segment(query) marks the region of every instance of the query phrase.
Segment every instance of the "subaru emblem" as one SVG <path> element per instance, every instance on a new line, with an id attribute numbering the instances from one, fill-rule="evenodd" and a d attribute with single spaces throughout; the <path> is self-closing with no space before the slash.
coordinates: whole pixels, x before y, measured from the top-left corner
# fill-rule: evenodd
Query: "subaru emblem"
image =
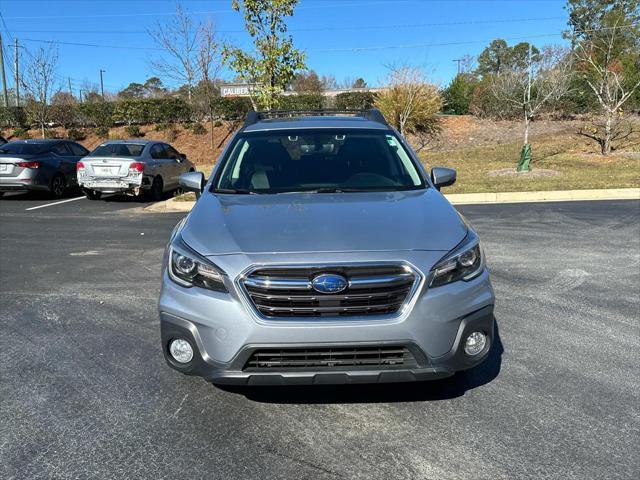
<path id="1" fill-rule="evenodd" d="M 319 293 L 330 294 L 342 292 L 347 288 L 348 282 L 346 278 L 340 275 L 334 274 L 319 274 L 312 279 L 312 288 Z"/>

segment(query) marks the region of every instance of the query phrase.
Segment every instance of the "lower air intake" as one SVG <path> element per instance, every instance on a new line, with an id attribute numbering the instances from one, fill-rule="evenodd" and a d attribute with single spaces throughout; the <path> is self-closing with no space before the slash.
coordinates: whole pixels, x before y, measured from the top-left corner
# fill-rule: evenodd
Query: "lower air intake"
<path id="1" fill-rule="evenodd" d="M 329 348 L 261 349 L 254 352 L 247 361 L 243 369 L 243 371 L 297 369 L 329 369 L 334 370 L 341 369 L 345 370 L 356 369 L 379 369 L 410 368 L 418 366 L 414 357 L 407 347 L 399 346 L 383 346 L 379 347 L 351 347 Z"/>

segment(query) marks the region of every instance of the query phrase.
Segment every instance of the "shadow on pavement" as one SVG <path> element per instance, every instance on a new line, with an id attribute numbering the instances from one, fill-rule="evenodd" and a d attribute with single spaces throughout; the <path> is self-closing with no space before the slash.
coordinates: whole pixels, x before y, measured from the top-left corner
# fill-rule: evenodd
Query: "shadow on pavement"
<path id="1" fill-rule="evenodd" d="M 431 381 L 403 383 L 346 385 L 254 387 L 235 387 L 225 386 L 221 388 L 229 392 L 241 394 L 250 400 L 267 403 L 308 404 L 406 402 L 446 400 L 462 396 L 468 391 L 489 383 L 499 375 L 504 350 L 496 321 L 493 346 L 486 360 L 478 366 L 445 379 Z"/>

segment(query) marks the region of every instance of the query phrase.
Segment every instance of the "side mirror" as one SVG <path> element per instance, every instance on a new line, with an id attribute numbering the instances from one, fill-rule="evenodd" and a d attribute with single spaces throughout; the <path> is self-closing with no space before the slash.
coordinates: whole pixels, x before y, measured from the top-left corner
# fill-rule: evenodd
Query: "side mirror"
<path id="1" fill-rule="evenodd" d="M 180 175 L 179 180 L 179 185 L 186 191 L 191 191 L 196 193 L 197 199 L 203 191 L 205 186 L 205 180 L 203 172 L 188 172 Z"/>
<path id="2" fill-rule="evenodd" d="M 454 184 L 456 180 L 456 170 L 448 168 L 440 167 L 434 167 L 431 171 L 431 178 L 433 183 L 437 190 L 439 190 L 443 187 L 449 186 Z"/>
<path id="3" fill-rule="evenodd" d="M 186 154 L 182 153 L 179 153 L 176 159 L 177 160 L 180 162 L 187 160 L 187 158 Z"/>

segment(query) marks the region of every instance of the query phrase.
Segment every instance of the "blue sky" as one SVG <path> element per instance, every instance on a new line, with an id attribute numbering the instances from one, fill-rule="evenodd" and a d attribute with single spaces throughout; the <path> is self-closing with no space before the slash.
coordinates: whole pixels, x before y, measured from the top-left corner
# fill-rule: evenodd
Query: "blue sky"
<path id="1" fill-rule="evenodd" d="M 296 46 L 307 52 L 307 65 L 321 74 L 333 74 L 337 79 L 363 77 L 371 86 L 384 83 L 386 65 L 404 63 L 423 67 L 435 82 L 445 84 L 455 75 L 456 65 L 453 60 L 467 54 L 477 55 L 492 38 L 505 38 L 511 43 L 527 40 L 537 45 L 563 42 L 558 34 L 565 28 L 567 17 L 563 0 L 301 0 L 288 24 Z M 30 50 L 44 44 L 34 40 L 92 44 L 101 47 L 59 44 L 58 78 L 61 83 L 71 76 L 73 89 L 79 88 L 84 81 L 99 83 L 99 70 L 104 69 L 105 90 L 117 91 L 131 82 L 142 82 L 152 74 L 150 61 L 159 54 L 145 31 L 159 22 L 167 22 L 176 5 L 175 0 L 0 0 L 0 11 L 4 20 L 0 27 L 5 45 L 17 37 Z M 250 38 L 243 31 L 243 17 L 231 9 L 231 0 L 181 0 L 184 9 L 198 19 L 214 21 L 222 37 L 246 48 L 250 48 Z M 6 74 L 10 77 L 14 49 L 9 50 Z"/>

